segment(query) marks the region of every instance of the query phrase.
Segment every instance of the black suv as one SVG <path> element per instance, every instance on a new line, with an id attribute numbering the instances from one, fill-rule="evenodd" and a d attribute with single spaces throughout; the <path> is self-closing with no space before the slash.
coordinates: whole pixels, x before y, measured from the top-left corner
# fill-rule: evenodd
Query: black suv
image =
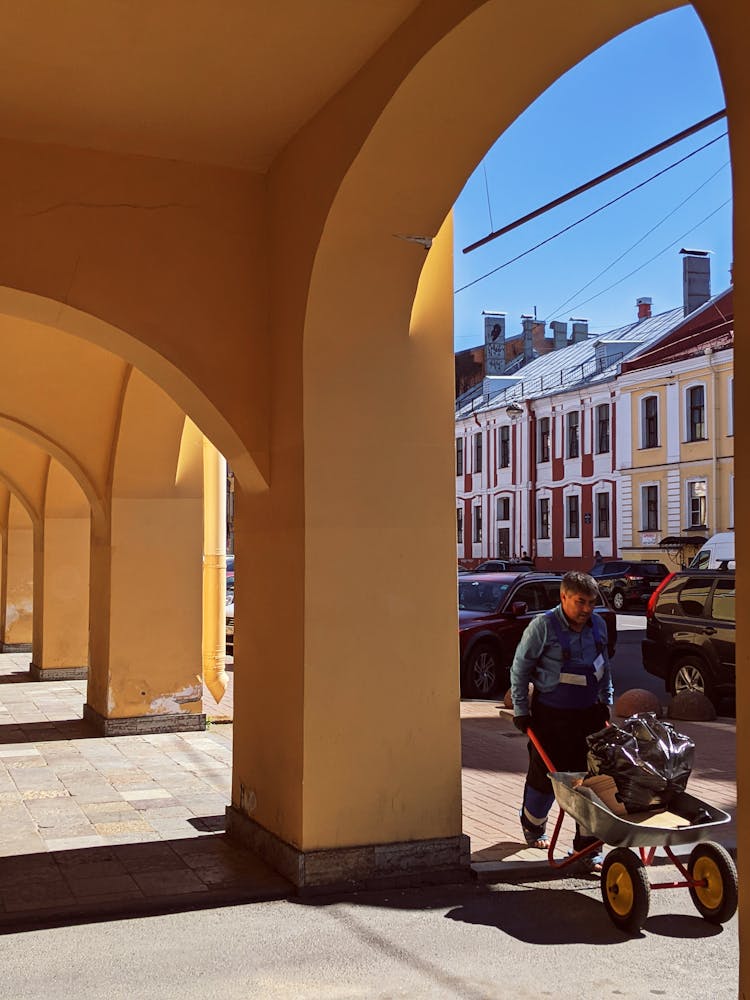
<path id="1" fill-rule="evenodd" d="M 597 582 L 601 591 L 607 598 L 616 611 L 622 611 L 628 606 L 645 603 L 660 583 L 670 572 L 665 565 L 657 561 L 648 560 L 636 561 L 626 561 L 618 560 L 595 565 L 590 572 Z"/>
<path id="2" fill-rule="evenodd" d="M 461 696 L 467 698 L 501 698 L 508 689 L 510 668 L 518 642 L 531 619 L 540 613 L 555 607 L 560 601 L 561 574 L 530 572 L 463 573 L 458 579 L 459 629 L 461 668 Z M 595 610 L 607 622 L 609 657 L 614 655 L 616 643 L 616 615 L 604 603 Z"/>
<path id="3" fill-rule="evenodd" d="M 646 614 L 646 637 L 642 643 L 643 666 L 648 673 L 663 678 L 669 691 L 673 694 L 686 689 L 701 691 L 717 705 L 723 695 L 733 696 L 735 687 L 735 570 L 688 570 L 669 575 L 649 602 Z"/>

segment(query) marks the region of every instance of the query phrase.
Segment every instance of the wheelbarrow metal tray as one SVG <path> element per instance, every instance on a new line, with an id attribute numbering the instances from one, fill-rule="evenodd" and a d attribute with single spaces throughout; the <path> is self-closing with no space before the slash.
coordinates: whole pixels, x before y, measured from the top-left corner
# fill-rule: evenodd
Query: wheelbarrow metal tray
<path id="1" fill-rule="evenodd" d="M 669 804 L 669 812 L 686 817 L 684 825 L 677 828 L 653 825 L 643 825 L 643 817 L 649 814 L 638 814 L 639 823 L 635 816 L 625 817 L 616 815 L 599 799 L 571 786 L 573 782 L 586 777 L 585 772 L 554 772 L 549 775 L 558 805 L 587 831 L 605 844 L 624 847 L 636 847 L 669 846 L 694 843 L 705 840 L 713 839 L 716 828 L 732 820 L 729 814 L 703 802 L 685 792 L 678 794 Z M 710 818 L 697 823 L 691 822 L 687 817 L 695 816 L 700 812 Z"/>

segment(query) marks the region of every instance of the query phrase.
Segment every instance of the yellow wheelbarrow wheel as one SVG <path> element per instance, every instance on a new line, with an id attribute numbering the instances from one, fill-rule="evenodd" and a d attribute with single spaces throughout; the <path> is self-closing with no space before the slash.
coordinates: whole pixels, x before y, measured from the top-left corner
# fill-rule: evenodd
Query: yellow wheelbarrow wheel
<path id="1" fill-rule="evenodd" d="M 738 877 L 734 862 L 730 854 L 721 846 L 712 842 L 706 842 L 697 845 L 692 851 L 687 866 L 692 880 L 702 883 L 689 889 L 693 901 L 700 914 L 709 922 L 720 924 L 727 922 L 736 912 L 738 900 Z"/>
<path id="2" fill-rule="evenodd" d="M 601 876 L 601 891 L 604 904 L 610 918 L 619 929 L 629 933 L 639 933 L 648 917 L 650 898 L 650 886 L 645 866 L 642 860 L 628 848 L 617 848 L 607 854 L 603 864 Z"/>

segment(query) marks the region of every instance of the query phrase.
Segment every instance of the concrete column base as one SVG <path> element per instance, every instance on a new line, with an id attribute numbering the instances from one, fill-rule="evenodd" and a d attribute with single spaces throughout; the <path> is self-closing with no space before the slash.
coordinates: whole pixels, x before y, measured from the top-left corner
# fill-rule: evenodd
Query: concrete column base
<path id="1" fill-rule="evenodd" d="M 116 736 L 176 732 L 204 731 L 206 727 L 206 714 L 165 714 L 117 718 L 104 718 L 86 702 L 83 708 L 83 719 L 88 722 L 103 736 Z"/>
<path id="2" fill-rule="evenodd" d="M 470 880 L 470 839 L 465 835 L 425 840 L 346 847 L 304 852 L 279 838 L 233 806 L 226 809 L 226 832 L 229 837 L 252 851 L 296 886 L 301 893 L 329 892 L 335 890 L 400 887 L 414 885 L 456 883 Z"/>
<path id="3" fill-rule="evenodd" d="M 30 675 L 32 680 L 37 681 L 54 681 L 77 680 L 85 680 L 88 676 L 88 666 L 73 667 L 41 668 L 32 661 L 30 665 Z"/>
<path id="4" fill-rule="evenodd" d="M 13 653 L 32 652 L 32 643 L 4 643 L 0 645 L 0 652 L 5 653 Z"/>

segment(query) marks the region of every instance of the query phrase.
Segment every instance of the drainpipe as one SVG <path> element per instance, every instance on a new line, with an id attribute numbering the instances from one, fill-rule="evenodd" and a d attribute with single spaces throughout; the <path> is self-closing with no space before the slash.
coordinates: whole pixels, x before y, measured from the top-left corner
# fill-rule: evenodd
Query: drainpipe
<path id="1" fill-rule="evenodd" d="M 204 436 L 203 440 L 204 524 L 202 664 L 204 682 L 216 702 L 220 702 L 227 690 L 228 676 L 225 669 L 226 641 L 225 607 L 226 593 L 226 460 Z"/>
<path id="2" fill-rule="evenodd" d="M 531 404 L 531 400 L 527 399 L 525 403 L 527 414 L 529 475 L 527 480 L 529 493 L 528 504 L 529 544 L 527 549 L 531 559 L 535 562 L 537 555 L 536 514 L 536 486 L 537 476 L 536 445 L 537 437 L 535 412 Z"/>
<path id="3" fill-rule="evenodd" d="M 709 535 L 720 531 L 718 504 L 718 458 L 717 454 L 718 444 L 719 422 L 718 376 L 713 364 L 714 350 L 709 346 L 703 351 L 708 360 L 711 376 L 712 408 L 713 413 L 712 418 L 711 438 L 712 444 L 712 488 L 711 493 L 713 532 L 709 531 Z"/>

